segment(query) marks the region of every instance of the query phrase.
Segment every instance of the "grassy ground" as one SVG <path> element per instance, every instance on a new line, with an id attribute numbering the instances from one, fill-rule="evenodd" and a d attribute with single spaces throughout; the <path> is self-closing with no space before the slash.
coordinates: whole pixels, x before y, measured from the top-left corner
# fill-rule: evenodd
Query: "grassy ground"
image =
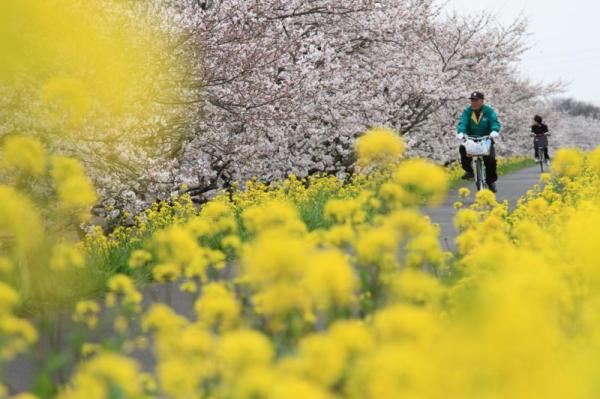
<path id="1" fill-rule="evenodd" d="M 535 161 L 531 158 L 516 158 L 514 159 L 501 161 L 498 166 L 498 171 L 499 175 L 506 175 L 526 168 L 531 167 L 536 165 Z"/>

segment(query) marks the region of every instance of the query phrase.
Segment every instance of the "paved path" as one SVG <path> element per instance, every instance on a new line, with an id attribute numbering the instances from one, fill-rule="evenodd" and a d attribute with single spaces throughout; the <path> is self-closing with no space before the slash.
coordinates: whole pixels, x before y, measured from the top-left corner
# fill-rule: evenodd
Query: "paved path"
<path id="1" fill-rule="evenodd" d="M 475 187 L 474 182 L 462 182 L 459 186 L 452 190 L 447 199 L 441 207 L 433 209 L 427 209 L 423 212 L 431 217 L 432 222 L 439 225 L 441 229 L 440 240 L 444 249 L 452 251 L 455 249 L 455 241 L 457 233 L 453 225 L 453 221 L 456 211 L 453 206 L 455 202 L 460 200 L 458 194 L 458 189 L 465 186 L 475 193 Z M 539 166 L 536 165 L 508 175 L 500 176 L 497 185 L 498 191 L 497 198 L 499 202 L 509 200 L 511 207 L 515 205 L 516 200 L 524 194 L 539 181 L 540 173 Z"/>

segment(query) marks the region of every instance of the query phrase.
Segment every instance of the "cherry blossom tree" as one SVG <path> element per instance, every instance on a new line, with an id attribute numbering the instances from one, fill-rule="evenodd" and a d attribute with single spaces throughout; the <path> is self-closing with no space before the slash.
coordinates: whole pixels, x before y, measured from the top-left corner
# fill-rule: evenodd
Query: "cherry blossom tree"
<path id="1" fill-rule="evenodd" d="M 490 14 L 462 15 L 448 12 L 440 0 L 308 0 L 143 0 L 127 10 L 127 21 L 160 21 L 152 26 L 166 43 L 145 53 L 145 64 L 155 66 L 145 82 L 144 101 L 128 100 L 129 108 L 117 116 L 100 110 L 75 130 L 64 124 L 47 126 L 36 122 L 28 108 L 48 109 L 35 85 L 20 78 L 21 88 L 0 100 L 0 136 L 21 129 L 46 138 L 51 150 L 81 158 L 99 188 L 105 204 L 135 211 L 158 198 L 166 198 L 184 183 L 199 200 L 219 188 L 254 176 L 267 181 L 294 173 L 302 176 L 319 172 L 344 175 L 354 170 L 353 146 L 356 138 L 369 127 L 383 125 L 397 130 L 407 141 L 409 153 L 448 163 L 456 158 L 455 124 L 470 92 L 480 89 L 499 112 L 505 128 L 504 141 L 498 150 L 508 155 L 522 152 L 533 112 L 544 104 L 540 99 L 561 90 L 561 84 L 541 85 L 519 78 L 519 59 L 526 49 L 527 22 L 520 19 L 508 26 L 500 25 Z M 77 131 L 51 139 L 50 131 Z"/>
<path id="2" fill-rule="evenodd" d="M 444 161 L 455 158 L 454 126 L 457 115 L 464 105 L 466 95 L 475 88 L 486 91 L 496 107 L 504 114 L 508 132 L 523 123 L 527 108 L 535 99 L 559 89 L 555 84 L 547 87 L 520 80 L 515 69 L 525 49 L 526 20 L 519 20 L 508 26 L 498 25 L 490 15 L 464 16 L 446 13 L 436 0 L 389 1 L 354 0 L 341 3 L 330 1 L 225 1 L 193 3 L 188 10 L 199 52 L 206 62 L 195 79 L 204 107 L 196 122 L 197 134 L 187 145 L 174 183 L 187 182 L 198 193 L 255 175 L 267 180 L 284 176 L 291 172 L 302 175 L 318 172 L 348 173 L 353 167 L 352 150 L 354 139 L 369 126 L 382 125 L 392 127 L 406 137 L 412 153 Z M 507 142 L 511 147 L 523 142 L 511 138 Z"/>

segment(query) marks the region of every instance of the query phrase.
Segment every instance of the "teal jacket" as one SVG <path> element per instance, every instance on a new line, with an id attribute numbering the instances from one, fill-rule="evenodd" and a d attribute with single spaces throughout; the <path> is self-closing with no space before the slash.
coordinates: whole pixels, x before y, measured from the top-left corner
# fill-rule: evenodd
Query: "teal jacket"
<path id="1" fill-rule="evenodd" d="M 485 104 L 482 109 L 482 113 L 479 122 L 473 110 L 470 106 L 465 109 L 460 119 L 457 129 L 457 133 L 463 133 L 469 136 L 475 136 L 479 137 L 488 135 L 494 131 L 500 133 L 501 129 L 501 125 L 496 113 L 493 108 Z"/>

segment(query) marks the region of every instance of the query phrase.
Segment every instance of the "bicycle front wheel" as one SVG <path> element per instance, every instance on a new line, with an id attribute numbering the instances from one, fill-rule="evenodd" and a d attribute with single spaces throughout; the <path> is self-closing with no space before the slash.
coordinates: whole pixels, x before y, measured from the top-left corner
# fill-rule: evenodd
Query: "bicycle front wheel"
<path id="1" fill-rule="evenodd" d="M 483 159 L 479 156 L 475 161 L 475 171 L 476 175 L 475 178 L 477 192 L 488 188 L 485 179 L 485 172 Z"/>

